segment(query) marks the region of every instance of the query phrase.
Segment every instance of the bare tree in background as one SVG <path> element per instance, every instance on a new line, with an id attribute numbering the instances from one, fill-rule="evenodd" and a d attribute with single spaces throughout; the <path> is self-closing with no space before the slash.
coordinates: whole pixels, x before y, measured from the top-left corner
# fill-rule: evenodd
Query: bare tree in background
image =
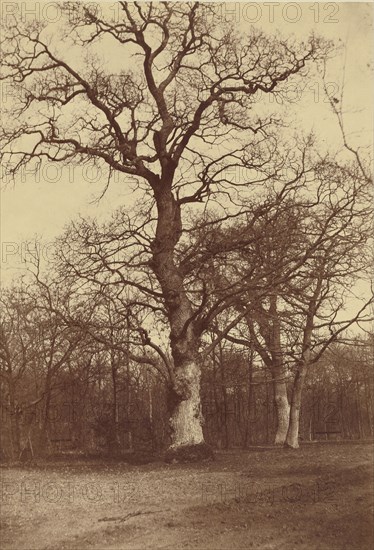
<path id="1" fill-rule="evenodd" d="M 343 313 L 347 302 L 354 294 L 355 283 L 369 280 L 371 263 L 370 255 L 372 208 L 372 192 L 370 183 L 356 163 L 340 164 L 333 158 L 326 157 L 315 162 L 313 173 L 313 183 L 304 186 L 300 185 L 280 205 L 274 202 L 269 210 L 263 209 L 260 217 L 252 207 L 253 216 L 233 229 L 211 228 L 216 238 L 208 240 L 203 258 L 216 254 L 206 278 L 215 284 L 214 292 L 229 299 L 228 288 L 236 288 L 236 298 L 231 303 L 234 308 L 243 313 L 247 327 L 233 325 L 222 319 L 216 333 L 237 344 L 254 348 L 272 374 L 278 425 L 275 441 L 297 448 L 302 389 L 309 365 L 317 361 L 333 342 L 349 327 L 357 322 L 370 320 L 369 308 L 372 301 L 370 297 L 348 313 Z M 291 409 L 288 402 L 286 382 L 294 376 Z"/>

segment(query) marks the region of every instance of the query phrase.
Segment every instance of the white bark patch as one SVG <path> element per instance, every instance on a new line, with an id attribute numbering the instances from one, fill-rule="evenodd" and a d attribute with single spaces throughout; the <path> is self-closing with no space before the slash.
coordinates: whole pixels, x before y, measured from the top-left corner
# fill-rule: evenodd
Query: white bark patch
<path id="1" fill-rule="evenodd" d="M 180 382 L 184 387 L 188 387 L 189 397 L 178 404 L 170 419 L 170 423 L 173 430 L 172 441 L 170 448 L 174 448 L 185 445 L 196 445 L 204 442 L 202 427 L 202 421 L 200 397 L 200 370 L 196 364 L 192 362 L 185 366 L 179 376 Z"/>

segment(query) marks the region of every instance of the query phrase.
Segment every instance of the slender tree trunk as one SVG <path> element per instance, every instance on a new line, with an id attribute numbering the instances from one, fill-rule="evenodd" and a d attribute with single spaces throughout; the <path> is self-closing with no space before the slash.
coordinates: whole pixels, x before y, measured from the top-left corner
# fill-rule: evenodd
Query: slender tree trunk
<path id="1" fill-rule="evenodd" d="M 252 320 L 248 317 L 246 318 L 250 333 L 255 342 L 257 350 L 266 365 L 270 370 L 273 382 L 274 400 L 275 408 L 277 419 L 277 428 L 274 443 L 281 446 L 285 443 L 289 422 L 289 418 L 290 408 L 287 393 L 287 386 L 285 380 L 285 369 L 283 363 L 283 354 L 281 340 L 281 324 L 277 308 L 277 295 L 273 294 L 270 298 L 270 303 L 269 312 L 258 316 L 257 320 L 261 334 L 266 344 L 267 350 L 261 345 L 254 332 Z"/>
<path id="2" fill-rule="evenodd" d="M 358 438 L 361 439 L 363 438 L 363 433 L 361 416 L 360 399 L 360 389 L 359 382 L 360 381 L 356 380 L 355 387 L 355 401 L 357 418 Z"/>
<path id="3" fill-rule="evenodd" d="M 155 435 L 153 417 L 153 403 L 152 390 L 152 386 L 149 373 L 147 369 L 146 374 L 146 382 L 148 401 L 148 413 L 149 427 L 151 440 L 152 450 L 156 449 L 157 443 L 155 439 Z"/>
<path id="4" fill-rule="evenodd" d="M 266 435 L 265 442 L 269 444 L 269 400 L 270 402 L 269 395 L 269 387 L 267 377 L 268 379 L 268 372 L 269 371 L 265 370 L 265 396 L 266 416 Z"/>
<path id="5" fill-rule="evenodd" d="M 49 434 L 50 422 L 50 415 L 51 393 L 51 385 L 52 379 L 51 370 L 48 366 L 48 371 L 46 376 L 45 389 L 45 402 L 43 419 L 42 423 L 41 430 L 40 444 L 42 453 L 46 452 L 46 448 L 50 446 Z"/>
<path id="6" fill-rule="evenodd" d="M 285 442 L 289 425 L 290 408 L 287 393 L 287 387 L 285 379 L 285 368 L 283 362 L 283 355 L 281 341 L 281 325 L 277 309 L 277 296 L 271 296 L 270 311 L 272 318 L 272 326 L 271 349 L 272 363 L 273 367 L 271 370 L 273 380 L 274 394 L 274 399 L 277 417 L 277 429 L 274 441 L 276 445 L 283 445 Z"/>
<path id="7" fill-rule="evenodd" d="M 228 449 L 230 445 L 229 437 L 228 420 L 228 403 L 226 383 L 225 374 L 225 370 L 224 363 L 222 346 L 221 341 L 218 346 L 219 352 L 219 356 L 218 365 L 220 373 L 220 378 L 222 395 L 223 399 L 224 409 L 224 422 L 225 444 L 225 448 Z"/>
<path id="8" fill-rule="evenodd" d="M 130 360 L 130 328 L 129 317 L 127 316 L 126 341 L 126 376 L 127 384 L 126 407 L 126 413 L 128 425 L 127 438 L 127 445 L 129 450 L 133 451 L 133 440 L 132 425 L 130 417 L 131 415 L 131 383 Z"/>
<path id="9" fill-rule="evenodd" d="M 303 334 L 303 338 L 301 355 L 294 381 L 292 392 L 290 415 L 290 422 L 285 444 L 288 447 L 296 449 L 299 447 L 299 434 L 300 416 L 302 393 L 307 370 L 311 357 L 311 343 L 314 324 L 314 318 L 317 308 L 317 299 L 321 291 L 324 271 L 322 266 L 312 297 L 309 303 L 306 318 L 306 322 Z"/>
<path id="10" fill-rule="evenodd" d="M 293 385 L 290 412 L 290 420 L 285 445 L 288 447 L 296 449 L 299 448 L 299 434 L 300 414 L 302 393 L 306 372 L 306 364 L 303 362 L 296 373 Z"/>
<path id="11" fill-rule="evenodd" d="M 339 382 L 339 403 L 340 415 L 341 429 L 341 433 L 343 440 L 346 436 L 347 431 L 346 428 L 345 417 L 344 413 L 343 396 L 343 384 L 341 380 Z"/>
<path id="12" fill-rule="evenodd" d="M 221 410 L 221 404 L 219 400 L 217 388 L 217 362 L 215 359 L 215 349 L 212 350 L 213 370 L 213 381 L 214 403 L 214 422 L 215 430 L 217 441 L 217 445 L 220 450 L 222 447 L 222 433 Z"/>
<path id="13" fill-rule="evenodd" d="M 370 391 L 370 379 L 365 381 L 365 395 L 366 409 L 368 417 L 369 435 L 369 436 L 373 436 L 373 420 L 372 403 Z"/>
<path id="14" fill-rule="evenodd" d="M 250 349 L 250 354 L 248 366 L 247 391 L 247 402 L 246 407 L 247 411 L 246 420 L 245 435 L 243 448 L 247 448 L 248 444 L 252 441 L 253 433 L 252 435 L 251 416 L 251 412 L 253 400 L 253 363 L 254 351 L 252 345 Z"/>
<path id="15" fill-rule="evenodd" d="M 176 264 L 174 257 L 174 249 L 180 237 L 182 229 L 180 207 L 165 182 L 165 188 L 155 194 L 158 212 L 158 219 L 155 238 L 152 244 L 153 260 L 151 264 L 161 286 L 170 327 L 170 342 L 174 365 L 173 378 L 168 400 L 170 413 L 171 441 L 168 456 L 178 458 L 176 452 L 183 447 L 197 446 L 206 447 L 203 453 L 211 454 L 211 450 L 205 445 L 202 426 L 202 418 L 200 394 L 200 385 L 201 371 L 197 355 L 199 344 L 199 338 L 194 329 L 192 307 L 184 288 L 182 272 Z"/>
<path id="16" fill-rule="evenodd" d="M 111 432 L 108 436 L 108 452 L 113 454 L 117 454 L 120 450 L 120 446 L 118 426 L 118 400 L 117 381 L 118 367 L 115 356 L 113 352 L 111 352 L 111 363 L 112 385 L 112 393 L 113 397 L 112 408 L 112 416 L 111 420 L 112 424 L 111 428 Z"/>
<path id="17" fill-rule="evenodd" d="M 315 416 L 316 418 L 315 411 L 315 389 L 313 384 L 312 389 L 312 398 L 311 417 L 311 440 L 313 441 L 315 438 Z"/>
<path id="18" fill-rule="evenodd" d="M 13 458 L 18 458 L 20 453 L 21 447 L 20 435 L 19 416 L 18 405 L 17 407 L 15 386 L 12 379 L 8 384 L 9 392 L 10 418 L 11 436 L 12 450 Z"/>
<path id="19" fill-rule="evenodd" d="M 275 445 L 283 445 L 286 440 L 289 425 L 290 413 L 290 406 L 288 400 L 286 384 L 284 380 L 279 381 L 281 374 L 279 371 L 273 371 L 274 389 L 274 397 L 277 419 L 277 429 L 275 437 Z"/>

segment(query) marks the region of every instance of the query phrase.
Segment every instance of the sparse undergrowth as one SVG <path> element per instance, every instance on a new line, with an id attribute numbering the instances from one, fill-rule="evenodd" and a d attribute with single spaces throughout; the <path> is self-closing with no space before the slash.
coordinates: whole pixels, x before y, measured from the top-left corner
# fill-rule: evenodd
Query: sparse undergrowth
<path id="1" fill-rule="evenodd" d="M 161 461 L 141 465 L 115 461 L 91 460 L 72 462 L 54 461 L 25 466 L 4 466 L 1 471 L 4 484 L 2 514 L 2 548 L 22 550 L 103 549 L 131 550 L 147 548 L 200 549 L 311 549 L 341 550 L 348 548 L 360 550 L 372 547 L 373 534 L 372 515 L 372 445 L 367 442 L 304 444 L 298 452 L 272 447 L 253 448 L 246 451 L 218 452 L 214 462 L 165 464 Z"/>

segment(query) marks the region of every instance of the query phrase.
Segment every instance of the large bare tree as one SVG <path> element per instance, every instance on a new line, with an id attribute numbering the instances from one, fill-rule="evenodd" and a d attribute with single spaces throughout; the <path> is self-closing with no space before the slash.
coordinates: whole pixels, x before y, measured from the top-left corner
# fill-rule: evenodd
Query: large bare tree
<path id="1" fill-rule="evenodd" d="M 252 28 L 244 37 L 220 19 L 214 6 L 195 3 L 135 3 L 120 2 L 115 13 L 103 3 L 98 10 L 80 3 L 67 3 L 62 35 L 52 36 L 48 25 L 26 25 L 12 17 L 5 32 L 3 44 L 3 78 L 16 82 L 19 95 L 12 108 L 12 119 L 2 132 L 2 152 L 13 175 L 26 166 L 33 168 L 43 161 L 70 163 L 92 162 L 108 168 L 109 181 L 114 172 L 134 177 L 140 186 L 149 190 L 155 203 L 156 221 L 152 244 L 152 269 L 158 281 L 170 328 L 170 342 L 173 360 L 172 424 L 173 432 L 171 449 L 204 444 L 201 417 L 198 355 L 200 332 L 193 306 L 185 290 L 183 271 L 176 261 L 174 251 L 182 232 L 182 209 L 186 204 L 202 201 L 213 194 L 230 192 L 235 184 L 227 178 L 227 170 L 246 167 L 246 178 L 241 178 L 240 186 L 248 187 L 252 183 L 263 184 L 281 169 L 276 160 L 277 130 L 275 119 L 256 109 L 258 94 L 275 94 L 285 81 L 298 74 L 305 77 L 307 63 L 324 56 L 328 46 L 313 37 L 302 44 L 269 37 Z M 105 52 L 113 52 L 116 58 L 114 63 Z"/>

